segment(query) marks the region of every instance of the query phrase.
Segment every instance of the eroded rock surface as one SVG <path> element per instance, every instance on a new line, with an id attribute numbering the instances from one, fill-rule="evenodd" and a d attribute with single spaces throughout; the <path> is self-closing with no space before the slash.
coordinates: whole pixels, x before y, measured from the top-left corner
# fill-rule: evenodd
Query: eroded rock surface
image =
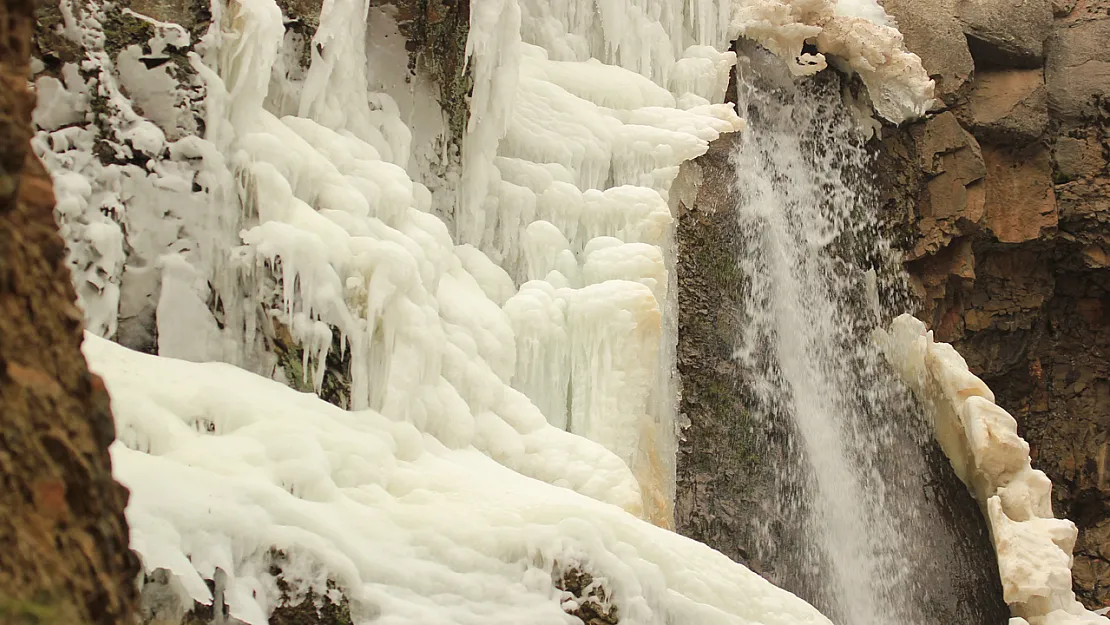
<path id="1" fill-rule="evenodd" d="M 923 306 L 919 313 L 941 341 L 953 342 L 972 368 L 997 394 L 997 401 L 1018 419 L 1021 435 L 1031 443 L 1034 466 L 1045 471 L 1054 482 L 1054 512 L 1075 520 L 1080 530 L 1073 571 L 1074 591 L 1091 609 L 1110 605 L 1110 482 L 1105 461 L 1110 443 L 1110 293 L 1110 185 L 1107 93 L 1110 89 L 1110 4 L 1104 0 L 1059 0 L 1055 2 L 961 2 L 959 15 L 968 35 L 976 70 L 963 95 L 949 99 L 950 109 L 901 131 L 887 131 L 880 160 L 887 214 L 896 225 Z M 981 205 L 953 192 L 944 219 L 937 219 L 936 192 L 941 174 L 914 163 L 935 150 L 920 139 L 951 113 L 975 139 L 982 160 L 948 158 L 943 174 L 958 180 L 982 179 Z M 925 28 L 930 23 L 918 17 L 926 1 L 904 11 L 899 3 L 886 4 L 904 29 Z M 970 150 L 960 141 L 951 139 L 951 150 Z"/>
<path id="2" fill-rule="evenodd" d="M 958 0 L 955 11 L 963 26 L 978 67 L 983 65 L 1024 66 L 1039 66 L 1043 51 L 1043 45 L 1052 27 L 1053 11 L 1050 0 Z"/>
<path id="3" fill-rule="evenodd" d="M 963 30 L 963 26 L 957 18 L 955 12 L 957 0 L 937 0 L 930 2 L 922 2 L 918 0 L 885 0 L 884 5 L 887 12 L 899 18 L 898 29 L 903 34 L 906 48 L 921 56 L 923 65 L 936 84 L 936 96 L 948 102 L 956 95 L 970 78 L 974 67 Z"/>
<path id="4" fill-rule="evenodd" d="M 128 528 L 123 514 L 127 491 L 113 480 L 107 447 L 115 437 L 107 395 L 99 378 L 89 372 L 80 350 L 82 318 L 65 264 L 65 248 L 53 219 L 54 197 L 50 178 L 30 150 L 31 115 L 35 100 L 26 88 L 32 42 L 34 4 L 29 0 L 10 0 L 0 6 L 0 412 L 4 421 L 0 431 L 0 590 L 0 623 L 113 624 L 127 622 L 137 599 L 133 583 L 139 563 L 128 547 Z"/>
<path id="5" fill-rule="evenodd" d="M 679 339 L 677 360 L 683 383 L 680 411 L 687 423 L 678 449 L 678 483 L 676 503 L 676 528 L 680 533 L 702 541 L 764 575 L 771 573 L 763 562 L 753 559 L 757 539 L 752 517 L 764 513 L 762 503 L 773 497 L 774 466 L 780 451 L 761 447 L 761 428 L 744 404 L 741 366 L 732 356 L 741 318 L 743 280 L 736 256 L 740 253 L 736 236 L 735 195 L 731 185 L 735 174 L 728 158 L 739 135 L 727 135 L 712 144 L 707 154 L 684 165 L 681 179 L 690 179 L 699 190 L 680 205 L 678 228 Z"/>

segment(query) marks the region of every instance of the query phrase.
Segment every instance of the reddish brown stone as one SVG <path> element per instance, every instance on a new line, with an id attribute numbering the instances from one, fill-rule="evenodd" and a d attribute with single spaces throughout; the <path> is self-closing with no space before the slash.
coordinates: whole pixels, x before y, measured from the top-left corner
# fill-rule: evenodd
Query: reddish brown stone
<path id="1" fill-rule="evenodd" d="M 1005 148 L 984 148 L 983 156 L 987 166 L 986 186 L 985 223 L 998 241 L 1005 243 L 1019 243 L 1037 239 L 1054 231 L 1058 223 L 1058 215 L 1052 179 L 1052 167 L 1049 151 L 1039 145 L 1030 149 L 1015 151 Z"/>
<path id="2" fill-rule="evenodd" d="M 970 128 L 981 139 L 1019 145 L 1034 141 L 1044 133 L 1048 124 L 1048 98 L 1042 69 L 1024 70 L 999 70 L 978 72 L 969 95 L 968 111 Z"/>
<path id="3" fill-rule="evenodd" d="M 26 90 L 34 10 L 32 0 L 8 0 L 0 6 L 0 416 L 0 621 L 7 623 L 38 622 L 47 615 L 51 622 L 90 625 L 112 625 L 129 622 L 135 606 L 138 563 L 128 546 L 128 530 L 123 513 L 127 494 L 112 478 L 108 447 L 112 424 L 103 387 L 90 384 L 91 375 L 80 351 L 81 327 L 74 310 L 75 295 L 64 259 L 64 247 L 54 222 L 52 183 L 29 149 L 32 97 Z"/>

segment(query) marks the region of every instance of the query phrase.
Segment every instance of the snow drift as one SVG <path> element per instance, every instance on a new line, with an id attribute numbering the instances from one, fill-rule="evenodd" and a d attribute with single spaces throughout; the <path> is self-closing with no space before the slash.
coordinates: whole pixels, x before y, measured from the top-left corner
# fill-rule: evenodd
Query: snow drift
<path id="1" fill-rule="evenodd" d="M 169 569 L 182 596 L 209 605 L 215 600 L 204 579 L 223 579 L 219 589 L 232 617 L 253 625 L 263 625 L 281 594 L 268 567 L 270 552 L 277 545 L 290 565 L 282 570 L 286 596 L 302 596 L 310 588 L 327 597 L 327 579 L 335 582 L 350 602 L 354 620 L 396 624 L 523 623 L 564 625 L 575 621 L 562 610 L 573 597 L 554 588 L 554 574 L 570 566 L 589 572 L 619 610 L 621 624 L 674 623 L 791 625 L 829 622 L 807 604 L 704 545 L 639 520 L 616 505 L 635 484 L 627 468 L 600 446 L 547 425 L 538 413 L 512 424 L 502 423 L 494 435 L 499 460 L 422 432 L 410 422 L 366 410 L 350 412 L 227 364 L 187 362 L 137 353 L 89 334 L 83 348 L 93 370 L 103 377 L 111 395 L 119 437 L 111 450 L 118 479 L 133 491 L 128 513 L 134 548 L 141 553 L 146 570 Z M 526 477 L 522 472 L 544 477 L 552 483 Z"/>

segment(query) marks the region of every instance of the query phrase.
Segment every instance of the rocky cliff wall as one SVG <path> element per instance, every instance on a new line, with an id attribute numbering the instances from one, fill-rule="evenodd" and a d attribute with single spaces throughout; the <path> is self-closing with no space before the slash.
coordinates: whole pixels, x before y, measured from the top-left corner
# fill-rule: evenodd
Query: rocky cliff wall
<path id="1" fill-rule="evenodd" d="M 887 217 L 898 234 L 922 307 L 918 313 L 941 341 L 952 342 L 1018 421 L 1021 434 L 1031 444 L 1034 466 L 1045 471 L 1054 482 L 1054 513 L 1074 520 L 1080 528 L 1073 571 L 1076 594 L 1091 608 L 1110 605 L 1110 478 L 1106 475 L 1110 426 L 1110 184 L 1107 94 L 1110 90 L 1110 3 L 1103 0 L 944 1 L 943 11 L 931 0 L 886 0 L 886 9 L 896 16 L 909 48 L 917 52 L 937 82 L 941 101 L 928 119 L 900 130 L 887 129 L 878 161 Z"/>
<path id="2" fill-rule="evenodd" d="M 138 561 L 128 547 L 128 531 L 123 512 L 128 493 L 112 479 L 108 447 L 115 435 L 107 395 L 99 378 L 89 372 L 80 350 L 82 319 L 65 262 L 65 249 L 53 218 L 54 196 L 50 179 L 30 150 L 32 98 L 26 87 L 31 53 L 34 3 L 29 0 L 10 0 L 0 5 L 0 416 L 0 604 L 0 623 L 86 624 L 109 625 L 127 621 L 136 604 L 133 582 L 139 571 Z"/>

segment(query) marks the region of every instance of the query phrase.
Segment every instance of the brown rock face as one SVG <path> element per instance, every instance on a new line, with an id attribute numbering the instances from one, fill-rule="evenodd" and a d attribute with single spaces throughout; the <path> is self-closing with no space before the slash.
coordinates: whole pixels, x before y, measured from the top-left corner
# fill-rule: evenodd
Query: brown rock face
<path id="1" fill-rule="evenodd" d="M 1081 3 L 1066 17 L 1058 19 L 1057 26 L 1046 43 L 1046 58 L 1045 74 L 1049 92 L 1049 104 L 1055 118 L 1070 124 L 1079 123 L 1098 113 L 1099 104 L 1110 83 L 1110 51 L 1105 44 L 1110 38 L 1110 20 L 1105 19 L 1110 8 L 1105 6 L 1099 7 L 1097 0 Z"/>
<path id="2" fill-rule="evenodd" d="M 1044 133 L 1048 125 L 1048 98 L 1042 69 L 1026 70 L 978 71 L 971 89 L 966 113 L 970 118 L 966 122 L 976 136 L 988 141 L 1019 144 L 1035 141 Z"/>
<path id="3" fill-rule="evenodd" d="M 956 0 L 934 0 L 926 3 L 915 0 L 885 0 L 883 4 L 887 12 L 898 17 L 898 26 L 907 47 L 921 57 L 923 65 L 936 83 L 936 95 L 948 102 L 971 77 L 974 67 L 962 25 L 956 16 Z"/>
<path id="4" fill-rule="evenodd" d="M 987 172 L 980 146 L 974 136 L 962 127 L 954 114 L 946 111 L 922 124 L 917 124 L 905 136 L 899 149 L 888 147 L 888 158 L 895 162 L 894 169 L 914 171 L 899 189 L 921 188 L 921 193 L 905 203 L 899 213 L 906 214 L 907 209 L 916 215 L 916 231 L 909 252 L 910 259 L 916 259 L 945 247 L 954 239 L 978 228 L 984 213 L 985 191 L 982 181 Z"/>
<path id="5" fill-rule="evenodd" d="M 1033 145 L 1028 148 L 1015 150 L 991 146 L 983 150 L 984 160 L 987 166 L 985 207 L 986 213 L 984 223 L 999 243 L 1022 243 L 1053 234 L 1058 222 L 1056 202 L 1051 175 L 1050 152 L 1041 145 Z"/>
<path id="6" fill-rule="evenodd" d="M 949 158 L 944 171 L 960 181 L 980 177 L 984 189 L 982 213 L 970 204 L 957 208 L 957 218 L 936 219 L 936 168 L 920 156 L 933 153 L 935 143 L 922 142 L 933 127 L 947 127 L 942 115 L 885 137 L 879 164 L 887 211 L 907 253 L 907 265 L 923 301 L 919 316 L 933 328 L 939 340 L 953 342 L 975 372 L 992 387 L 1000 403 L 1018 419 L 1021 434 L 1030 442 L 1035 464 L 1054 481 L 1054 511 L 1075 521 L 1080 531 L 1072 577 L 1077 594 L 1091 608 L 1110 605 L 1110 479 L 1105 470 L 1110 441 L 1110 255 L 1110 141 L 1106 95 L 1110 86 L 1110 3 L 1105 0 L 1059 0 L 1050 4 L 1056 17 L 1043 46 L 1043 69 L 1000 69 L 1033 63 L 1044 14 L 1043 3 L 984 2 L 978 5 L 980 24 L 968 30 L 977 71 L 954 110 L 959 121 L 976 136 L 983 163 Z M 903 27 L 916 16 L 908 12 L 895 15 Z M 955 130 L 947 129 L 944 143 L 957 144 Z M 987 27 L 1012 39 L 986 37 Z M 961 19 L 970 24 L 969 9 L 961 4 Z M 998 6 L 1017 6 L 1008 17 Z"/>
<path id="7" fill-rule="evenodd" d="M 977 65 L 1040 66 L 1043 49 L 1043 43 L 1051 30 L 1053 14 L 1051 0 L 958 0 L 956 10 L 973 53 L 976 57 Z"/>
<path id="8" fill-rule="evenodd" d="M 0 358 L 0 480 L 0 623 L 48 622 L 110 625 L 127 621 L 135 604 L 138 563 L 127 545 L 128 533 L 123 514 L 127 493 L 113 480 L 107 448 L 115 436 L 107 396 L 98 378 L 89 373 L 80 350 L 82 318 L 64 261 L 64 246 L 54 223 L 52 182 L 29 150 L 30 118 L 34 100 L 26 89 L 34 6 L 30 0 L 9 0 L 0 6 Z"/>

